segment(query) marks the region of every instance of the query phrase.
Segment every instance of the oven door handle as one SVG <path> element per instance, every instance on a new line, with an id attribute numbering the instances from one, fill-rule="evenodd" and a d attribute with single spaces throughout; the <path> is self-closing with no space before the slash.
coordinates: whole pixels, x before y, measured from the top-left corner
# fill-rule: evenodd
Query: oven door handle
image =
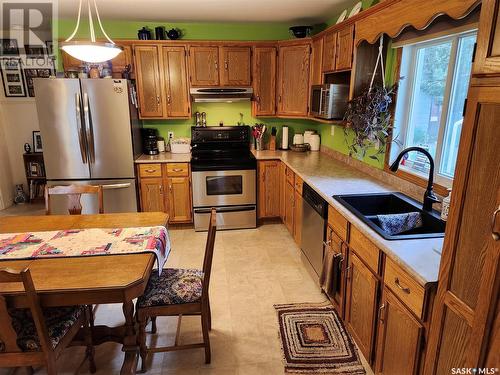
<path id="1" fill-rule="evenodd" d="M 257 207 L 253 206 L 233 206 L 231 207 L 217 207 L 216 210 L 217 213 L 242 212 L 243 211 L 255 211 Z M 199 209 L 194 209 L 194 213 L 197 214 L 208 214 L 211 212 L 211 208 L 197 208 Z"/>

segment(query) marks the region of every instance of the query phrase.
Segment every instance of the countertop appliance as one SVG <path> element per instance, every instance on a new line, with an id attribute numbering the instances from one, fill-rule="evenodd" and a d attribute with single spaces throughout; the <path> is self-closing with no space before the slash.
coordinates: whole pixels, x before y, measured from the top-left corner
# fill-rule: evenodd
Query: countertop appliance
<path id="1" fill-rule="evenodd" d="M 190 91 L 191 96 L 194 102 L 233 102 L 250 101 L 253 95 L 253 87 L 208 87 L 206 88 L 191 88 Z"/>
<path id="2" fill-rule="evenodd" d="M 303 201 L 302 224 L 302 232 L 301 249 L 307 259 L 318 276 L 321 274 L 323 258 L 323 243 L 325 235 L 325 230 L 328 207 L 327 202 L 315 191 L 308 185 L 304 182 L 302 195 Z"/>
<path id="3" fill-rule="evenodd" d="M 311 89 L 311 114 L 315 117 L 325 119 L 343 119 L 345 113 L 347 108 L 349 93 L 349 85 L 345 84 L 325 84 L 321 85 L 313 85 Z"/>
<path id="4" fill-rule="evenodd" d="M 256 160 L 250 150 L 250 126 L 236 126 L 216 127 L 211 127 L 191 127 L 192 135 L 191 139 L 192 153 L 191 161 L 194 217 L 195 230 L 199 231 L 208 229 L 208 222 L 211 207 L 217 208 L 217 229 L 233 229 L 256 228 Z"/>
<path id="5" fill-rule="evenodd" d="M 137 193 L 134 166 L 134 159 L 142 153 L 140 129 L 135 98 L 130 93 L 128 80 L 117 79 L 34 79 L 34 85 L 39 124 L 44 146 L 44 158 L 48 185 L 87 184 L 102 185 L 104 190 L 104 209 L 106 213 L 117 212 L 137 212 Z M 82 195 L 83 213 L 97 213 L 97 197 L 90 195 Z M 54 197 L 52 208 L 55 213 L 67 213 L 66 196 Z"/>
<path id="6" fill-rule="evenodd" d="M 143 153 L 149 155 L 155 155 L 159 154 L 158 141 L 158 133 L 157 129 L 151 128 L 142 128 L 141 130 L 143 146 Z"/>

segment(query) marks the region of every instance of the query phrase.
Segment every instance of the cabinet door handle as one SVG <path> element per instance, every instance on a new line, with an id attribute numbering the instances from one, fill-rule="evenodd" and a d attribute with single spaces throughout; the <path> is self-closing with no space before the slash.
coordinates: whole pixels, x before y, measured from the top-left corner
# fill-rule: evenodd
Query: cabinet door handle
<path id="1" fill-rule="evenodd" d="M 215 62 L 215 70 L 218 70 L 218 64 L 219 63 Z"/>
<path id="2" fill-rule="evenodd" d="M 171 96 L 169 95 L 167 95 L 167 103 L 170 104 L 171 104 Z"/>
<path id="3" fill-rule="evenodd" d="M 181 172 L 184 170 L 180 168 L 174 168 L 173 171 L 176 172 Z"/>
<path id="4" fill-rule="evenodd" d="M 153 173 L 157 171 L 154 169 L 146 169 L 145 171 L 148 173 Z"/>
<path id="5" fill-rule="evenodd" d="M 172 186 L 170 183 L 169 188 L 170 192 L 172 192 Z"/>
<path id="6" fill-rule="evenodd" d="M 157 99 L 157 103 L 159 106 L 160 102 L 160 97 L 158 94 L 156 98 Z"/>
<path id="7" fill-rule="evenodd" d="M 496 218 L 498 214 L 500 211 L 500 205 L 494 212 L 492 216 L 491 227 L 492 236 L 493 240 L 497 241 L 500 240 L 500 233 L 496 231 L 495 230 Z"/>
<path id="8" fill-rule="evenodd" d="M 281 103 L 282 99 L 282 96 L 280 95 L 279 94 L 278 101 L 279 102 Z"/>
<path id="9" fill-rule="evenodd" d="M 325 247 L 329 247 L 331 243 L 331 240 L 329 240 L 325 241 L 327 242 L 323 241 L 323 244 Z"/>
<path id="10" fill-rule="evenodd" d="M 348 266 L 347 268 L 346 266 L 346 277 L 348 280 L 351 279 L 352 270 L 352 266 Z"/>
<path id="11" fill-rule="evenodd" d="M 261 100 L 260 98 L 260 95 L 258 95 L 256 96 L 256 100 L 259 104 Z"/>
<path id="12" fill-rule="evenodd" d="M 163 193 L 163 186 L 161 185 L 159 185 L 159 189 L 161 196 Z"/>
<path id="13" fill-rule="evenodd" d="M 386 308 L 385 304 L 382 304 L 379 308 L 379 312 L 380 316 L 379 318 L 381 323 L 384 324 L 385 322 L 384 316 L 385 308 Z"/>
<path id="14" fill-rule="evenodd" d="M 401 285 L 398 277 L 395 278 L 395 283 L 397 287 L 405 293 L 408 294 L 410 294 L 410 288 L 404 287 Z"/>
<path id="15" fill-rule="evenodd" d="M 228 62 L 226 59 L 224 63 L 225 70 L 228 70 Z"/>

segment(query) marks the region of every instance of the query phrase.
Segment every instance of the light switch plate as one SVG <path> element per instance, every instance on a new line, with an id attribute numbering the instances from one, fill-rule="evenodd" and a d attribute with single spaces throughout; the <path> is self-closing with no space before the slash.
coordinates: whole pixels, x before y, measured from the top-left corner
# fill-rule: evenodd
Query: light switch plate
<path id="1" fill-rule="evenodd" d="M 168 134 L 168 138 L 169 140 L 174 138 L 174 133 L 173 131 L 169 131 Z"/>

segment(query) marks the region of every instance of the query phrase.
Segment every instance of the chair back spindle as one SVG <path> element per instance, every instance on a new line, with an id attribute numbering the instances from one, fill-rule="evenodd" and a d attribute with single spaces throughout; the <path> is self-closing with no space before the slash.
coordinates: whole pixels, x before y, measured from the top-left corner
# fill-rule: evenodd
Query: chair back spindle
<path id="1" fill-rule="evenodd" d="M 51 207 L 50 203 L 52 195 L 64 195 L 68 196 L 68 211 L 70 215 L 79 215 L 82 211 L 81 198 L 82 194 L 97 194 L 99 211 L 100 214 L 104 213 L 103 202 L 103 191 L 102 186 L 82 185 L 69 185 L 65 186 L 54 186 L 45 188 L 45 199 L 46 215 L 51 215 Z"/>

